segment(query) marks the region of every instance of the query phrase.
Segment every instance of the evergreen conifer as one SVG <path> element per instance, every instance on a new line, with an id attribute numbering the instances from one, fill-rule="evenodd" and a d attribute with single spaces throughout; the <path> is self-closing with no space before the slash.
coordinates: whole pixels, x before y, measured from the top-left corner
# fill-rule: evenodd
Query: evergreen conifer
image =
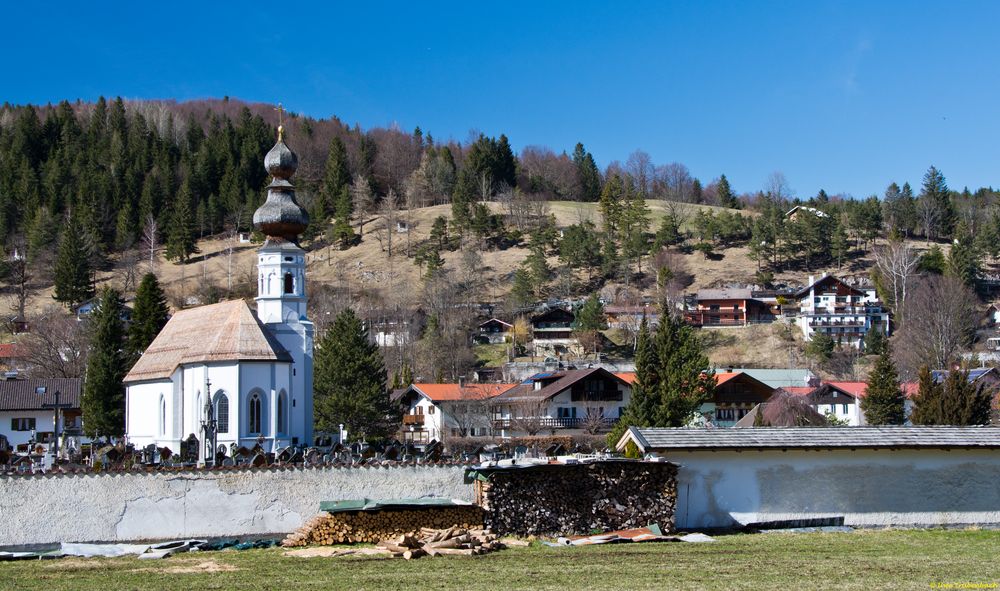
<path id="1" fill-rule="evenodd" d="M 383 439 L 391 435 L 399 418 L 399 410 L 391 403 L 387 389 L 387 376 L 379 347 L 369 339 L 368 331 L 349 307 L 339 314 L 331 327 L 326 330 L 316 344 L 314 389 L 315 423 L 317 430 L 335 432 L 342 423 L 349 431 L 370 441 Z"/>
<path id="2" fill-rule="evenodd" d="M 125 333 L 122 317 L 124 306 L 119 291 L 106 287 L 102 292 L 99 302 L 90 320 L 93 324 L 93 328 L 81 402 L 84 431 L 90 438 L 123 436 L 125 425 L 125 392 L 123 380 L 128 369 L 127 359 L 123 349 Z"/>
<path id="3" fill-rule="evenodd" d="M 132 319 L 128 329 L 127 354 L 134 362 L 153 341 L 165 325 L 169 317 L 169 309 L 165 295 L 154 273 L 146 273 L 141 280 L 136 291 Z"/>
<path id="4" fill-rule="evenodd" d="M 864 413 L 866 422 L 872 425 L 902 425 L 905 418 L 904 405 L 905 399 L 901 389 L 896 368 L 892 361 L 890 348 L 887 343 L 882 349 L 868 377 L 865 397 L 861 400 L 861 409 Z"/>
<path id="5" fill-rule="evenodd" d="M 75 216 L 71 215 L 67 221 L 61 234 L 54 269 L 54 281 L 55 287 L 54 298 L 71 308 L 93 296 L 95 292 L 91 275 L 91 270 L 86 252 L 81 246 L 80 228 Z"/>

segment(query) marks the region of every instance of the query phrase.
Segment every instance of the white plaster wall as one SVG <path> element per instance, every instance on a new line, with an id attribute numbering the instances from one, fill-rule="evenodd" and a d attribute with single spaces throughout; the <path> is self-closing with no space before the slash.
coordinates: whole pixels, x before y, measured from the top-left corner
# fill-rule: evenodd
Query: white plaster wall
<path id="1" fill-rule="evenodd" d="M 300 526 L 304 520 L 318 513 L 320 501 L 366 498 L 403 498 L 432 496 L 472 501 L 472 486 L 463 483 L 464 466 L 409 466 L 381 468 L 320 468 L 277 470 L 240 470 L 209 472 L 169 472 L 19 477 L 0 475 L 0 499 L 4 499 L 0 531 L 0 545 L 38 544 L 55 542 L 116 541 L 287 533 Z"/>
<path id="2" fill-rule="evenodd" d="M 825 450 L 821 451 L 756 451 L 676 452 L 660 454 L 679 465 L 677 525 L 679 529 L 725 528 L 755 522 L 844 516 L 845 524 L 860 526 L 971 524 L 1000 524 L 1000 454 L 987 450 Z"/>
<path id="3" fill-rule="evenodd" d="M 173 389 L 173 383 L 167 380 L 153 382 L 145 382 L 128 385 L 126 392 L 126 431 L 129 442 L 139 446 L 143 446 L 161 441 L 159 430 L 159 398 L 162 393 L 167 401 L 167 409 L 168 413 L 167 424 L 170 425 L 171 400 Z"/>
<path id="4" fill-rule="evenodd" d="M 12 419 L 17 418 L 35 418 L 35 432 L 54 432 L 54 411 L 50 410 L 23 410 L 21 411 L 8 411 L 0 412 L 0 435 L 6 436 L 8 443 L 12 446 L 28 443 L 31 437 L 31 430 L 23 431 L 16 431 L 12 430 Z"/>

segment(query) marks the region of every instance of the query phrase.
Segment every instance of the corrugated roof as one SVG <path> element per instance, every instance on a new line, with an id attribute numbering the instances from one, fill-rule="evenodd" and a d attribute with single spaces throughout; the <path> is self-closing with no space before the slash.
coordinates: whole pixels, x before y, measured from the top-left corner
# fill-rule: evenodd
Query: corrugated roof
<path id="1" fill-rule="evenodd" d="M 860 427 L 762 427 L 750 429 L 639 428 L 631 427 L 625 437 L 632 436 L 645 451 L 693 450 L 752 449 L 909 448 L 1000 448 L 1000 428 L 992 426 L 974 427 L 928 426 L 864 426 Z"/>
<path id="2" fill-rule="evenodd" d="M 162 379 L 168 379 L 176 368 L 182 364 L 227 361 L 291 361 L 290 355 L 276 340 L 243 300 L 233 300 L 180 311 L 173 315 L 125 378 L 125 383 Z"/>
<path id="3" fill-rule="evenodd" d="M 21 410 L 43 410 L 43 404 L 51 404 L 55 402 L 55 392 L 60 391 L 60 404 L 70 404 L 71 408 L 78 409 L 80 405 L 80 393 L 82 380 L 78 378 L 54 378 L 50 379 L 18 379 L 0 380 L 0 410 L 6 411 Z M 39 394 L 36 390 L 41 387 L 46 387 L 46 394 Z"/>

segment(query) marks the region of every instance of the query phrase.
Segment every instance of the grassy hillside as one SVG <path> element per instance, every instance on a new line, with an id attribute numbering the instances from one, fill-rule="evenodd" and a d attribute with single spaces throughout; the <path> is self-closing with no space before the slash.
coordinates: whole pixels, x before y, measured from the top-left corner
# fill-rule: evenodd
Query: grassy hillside
<path id="1" fill-rule="evenodd" d="M 365 293 L 390 303 L 409 304 L 418 303 L 422 283 L 421 270 L 414 262 L 413 256 L 418 245 L 428 239 L 433 221 L 438 216 L 450 217 L 450 204 L 398 211 L 398 218 L 409 222 L 409 233 L 393 233 L 393 256 L 389 257 L 386 232 L 375 230 L 385 226 L 384 218 L 378 215 L 366 218 L 360 243 L 346 250 L 327 246 L 315 247 L 306 243 L 309 278 L 312 285 L 333 285 L 353 293 Z M 226 292 L 231 284 L 244 284 L 244 294 L 252 296 L 255 273 L 255 244 L 239 244 L 226 237 L 211 237 L 199 241 L 199 252 L 186 266 L 165 261 L 160 251 L 156 264 L 156 271 L 175 305 L 188 297 L 205 291 L 205 286 L 215 286 Z M 751 283 L 759 265 L 749 258 L 746 246 L 720 250 L 712 260 L 699 253 L 679 254 L 695 279 L 689 290 L 708 287 Z M 510 276 L 530 252 L 523 245 L 501 250 L 481 251 L 482 264 L 478 272 L 485 288 L 479 300 L 502 301 L 510 289 Z M 776 281 L 793 284 L 804 282 L 809 274 L 828 273 L 866 275 L 873 259 L 870 253 L 857 252 L 843 268 L 830 267 L 787 271 L 777 274 Z M 587 220 L 601 224 L 596 203 L 553 201 L 546 206 L 560 228 Z M 655 229 L 664 215 L 671 210 L 683 220 L 682 229 L 690 229 L 690 220 L 699 209 L 719 211 L 718 207 L 650 200 L 651 229 Z M 29 317 L 54 304 L 51 287 L 37 286 L 28 302 Z M 120 257 L 114 260 L 112 269 L 99 272 L 96 277 L 99 286 L 107 284 L 122 286 L 126 265 Z M 442 252 L 446 268 L 458 273 L 462 266 L 462 250 Z M 138 267 L 141 273 L 149 267 L 144 258 Z M 554 269 L 560 264 L 555 256 L 548 261 Z M 494 211 L 501 211 L 501 204 L 490 204 Z M 924 248 L 923 243 L 914 243 L 919 250 Z M 356 221 L 355 232 L 362 230 Z"/>

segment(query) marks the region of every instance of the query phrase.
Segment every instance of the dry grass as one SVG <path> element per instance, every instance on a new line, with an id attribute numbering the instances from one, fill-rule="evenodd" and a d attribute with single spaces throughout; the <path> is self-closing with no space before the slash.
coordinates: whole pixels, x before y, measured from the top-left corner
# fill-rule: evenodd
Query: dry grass
<path id="1" fill-rule="evenodd" d="M 367 556 L 312 557 L 286 556 L 282 549 L 213 552 L 178 556 L 159 561 L 139 561 L 134 557 L 0 563 L 0 588 L 25 590 L 224 589 L 372 589 L 387 590 L 420 588 L 446 590 L 503 589 L 926 589 L 936 584 L 994 584 L 1000 582 L 1000 566 L 995 559 L 1000 532 L 937 530 L 915 531 L 880 530 L 845 533 L 728 535 L 711 544 L 666 543 L 559 548 L 519 547 L 478 557 L 451 557 L 406 561 Z"/>

